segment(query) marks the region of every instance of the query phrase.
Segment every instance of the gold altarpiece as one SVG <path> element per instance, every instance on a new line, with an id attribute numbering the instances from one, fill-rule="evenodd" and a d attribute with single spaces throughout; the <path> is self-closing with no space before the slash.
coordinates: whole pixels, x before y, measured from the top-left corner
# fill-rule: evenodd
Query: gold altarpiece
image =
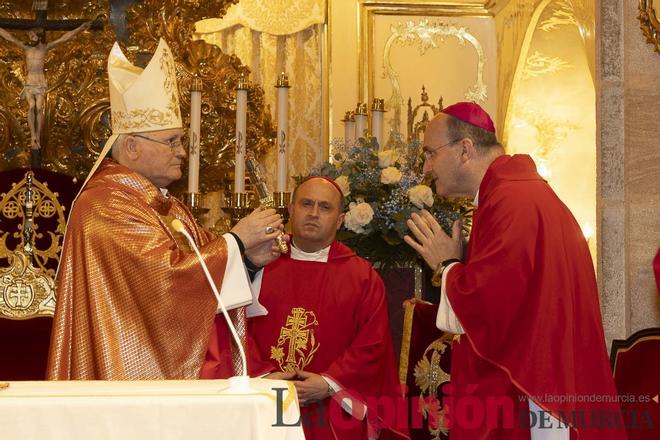
<path id="1" fill-rule="evenodd" d="M 189 125 L 191 84 L 196 77 L 203 81 L 200 162 L 200 190 L 204 193 L 225 191 L 233 180 L 235 133 L 235 89 L 241 75 L 249 77 L 250 71 L 237 57 L 224 54 L 217 46 L 192 39 L 195 23 L 205 18 L 222 16 L 233 0 L 164 2 L 153 0 L 136 2 L 71 0 L 66 2 L 48 2 L 47 20 L 94 20 L 100 25 L 49 51 L 46 56 L 44 70 L 48 83 L 45 106 L 45 123 L 41 134 L 42 168 L 72 177 L 74 186 L 86 176 L 111 132 L 106 65 L 109 51 L 115 40 L 119 41 L 125 54 L 137 65 L 144 66 L 149 60 L 161 37 L 167 41 L 175 56 L 181 107 L 185 128 Z M 0 258 L 10 266 L 1 268 L 3 277 L 2 290 L 11 293 L 0 314 L 15 320 L 53 314 L 55 270 L 45 268 L 40 262 L 44 255 L 59 261 L 65 219 L 64 202 L 56 192 L 47 197 L 39 195 L 50 194 L 47 184 L 34 179 L 34 217 L 30 218 L 25 200 L 29 185 L 26 177 L 13 183 L 11 191 L 0 194 L 0 225 L 20 223 L 17 230 L 0 231 Z M 25 81 L 25 55 L 22 48 L 0 39 L 0 170 L 6 178 L 16 179 L 14 170 L 30 166 L 30 134 L 27 115 L 29 105 L 20 97 Z M 264 90 L 252 85 L 248 91 L 248 116 L 247 145 L 259 159 L 274 142 L 275 131 L 264 103 Z M 0 18 L 8 22 L 36 18 L 30 2 L 6 2 L 0 2 Z M 37 238 L 23 240 L 15 246 L 5 241 L 7 234 L 23 237 L 27 225 L 35 221 L 35 237 L 47 232 L 52 235 L 49 249 L 40 249 Z M 43 209 L 45 201 L 58 215 L 57 227 L 51 231 L 38 227 L 45 216 Z M 40 293 L 33 307 L 21 307 L 16 301 L 28 301 L 27 291 Z M 180 195 L 185 189 L 187 166 L 183 178 L 169 188 Z M 10 33 L 22 41 L 28 41 L 27 30 L 9 29 Z M 58 39 L 64 31 L 46 31 L 47 41 Z"/>
<path id="2" fill-rule="evenodd" d="M 205 192 L 223 189 L 233 170 L 235 118 L 235 88 L 241 74 L 248 76 L 250 71 L 237 57 L 226 55 L 216 46 L 192 39 L 195 22 L 206 18 L 222 16 L 235 0 L 195 1 L 184 0 L 163 2 L 154 0 L 135 2 L 73 0 L 65 2 L 48 2 L 48 19 L 95 19 L 103 24 L 103 30 L 84 32 L 71 41 L 47 53 L 44 71 L 48 81 L 45 125 L 41 133 L 43 168 L 81 178 L 86 175 L 110 133 L 109 106 L 106 69 L 107 56 L 114 41 L 118 40 L 127 56 L 139 66 L 147 63 L 161 36 L 167 41 L 175 55 L 184 126 L 188 125 L 190 109 L 190 92 L 192 79 L 197 77 L 203 80 L 202 109 L 200 191 Z M 0 170 L 29 165 L 29 133 L 27 121 L 27 104 L 19 98 L 25 77 L 23 51 L 12 45 L 0 40 L 0 100 Z M 257 86 L 249 89 L 248 110 L 248 146 L 260 157 L 275 134 L 270 117 L 264 110 L 264 91 Z M 32 19 L 31 2 L 5 2 L 0 3 L 0 17 L 7 19 Z M 186 175 L 171 189 L 176 193 L 181 193 L 186 179 Z M 61 32 L 47 31 L 48 41 L 57 38 Z M 21 40 L 28 41 L 24 31 L 12 31 Z"/>

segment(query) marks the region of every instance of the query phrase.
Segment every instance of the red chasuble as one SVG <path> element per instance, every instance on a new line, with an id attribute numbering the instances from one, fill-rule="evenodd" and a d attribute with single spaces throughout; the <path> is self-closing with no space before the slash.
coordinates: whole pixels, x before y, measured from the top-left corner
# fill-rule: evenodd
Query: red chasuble
<path id="1" fill-rule="evenodd" d="M 269 359 L 277 370 L 291 370 L 295 367 L 332 378 L 344 391 L 326 400 L 302 408 L 302 419 L 307 439 L 366 439 L 369 431 L 381 426 L 394 429 L 382 432 L 384 437 L 406 431 L 406 403 L 402 401 L 398 383 L 396 365 L 389 327 L 385 294 L 383 282 L 370 265 L 342 244 L 335 242 L 331 245 L 327 263 L 294 260 L 286 254 L 265 268 L 259 300 L 268 309 L 268 315 L 250 319 L 248 327 L 264 359 Z M 358 414 L 368 407 L 365 420 L 354 419 L 340 407 L 340 397 L 352 397 L 353 411 Z"/>
<path id="2" fill-rule="evenodd" d="M 504 438 L 508 439 L 529 438 L 529 428 L 520 426 L 520 413 L 510 417 L 502 416 L 502 411 L 526 409 L 525 396 L 531 396 L 540 407 L 571 425 L 571 437 L 583 439 L 621 439 L 626 437 L 620 425 L 619 405 L 615 403 L 616 393 L 605 348 L 596 282 L 589 250 L 580 228 L 568 209 L 536 171 L 533 161 L 526 155 L 505 156 L 498 158 L 491 164 L 480 186 L 466 263 L 453 266 L 447 275 L 446 289 L 449 300 L 466 333 L 452 349 L 452 402 L 449 407 L 452 439 Z M 538 427 L 548 423 L 537 413 L 527 421 Z M 499 418 L 495 399 L 501 399 Z"/>

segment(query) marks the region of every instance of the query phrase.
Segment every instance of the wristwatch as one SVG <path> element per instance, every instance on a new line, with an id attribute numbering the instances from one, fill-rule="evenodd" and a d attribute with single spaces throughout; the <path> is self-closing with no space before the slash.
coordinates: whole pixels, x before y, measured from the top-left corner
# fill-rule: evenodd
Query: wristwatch
<path id="1" fill-rule="evenodd" d="M 444 271 L 447 267 L 453 263 L 461 262 L 461 260 L 456 258 L 451 258 L 441 262 L 435 270 L 431 280 L 433 286 L 437 287 L 441 287 L 442 281 L 442 276 Z"/>

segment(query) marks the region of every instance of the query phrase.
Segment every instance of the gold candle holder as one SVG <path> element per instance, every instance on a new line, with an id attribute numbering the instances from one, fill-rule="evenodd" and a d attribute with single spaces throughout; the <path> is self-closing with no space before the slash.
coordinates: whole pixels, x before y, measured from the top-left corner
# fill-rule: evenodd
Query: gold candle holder
<path id="1" fill-rule="evenodd" d="M 289 216 L 288 208 L 291 198 L 291 192 L 273 192 L 273 208 L 282 216 L 284 225 L 288 224 Z"/>
<path id="2" fill-rule="evenodd" d="M 385 108 L 384 99 L 374 98 L 372 104 L 372 111 L 380 111 L 385 112 Z"/>
<path id="3" fill-rule="evenodd" d="M 224 209 L 229 211 L 232 226 L 235 226 L 241 219 L 249 214 L 251 210 L 251 205 L 249 195 L 249 193 L 245 192 L 241 192 L 239 193 L 232 193 L 229 199 L 228 207 Z"/>
<path id="4" fill-rule="evenodd" d="M 289 88 L 291 87 L 289 83 L 288 76 L 283 72 L 282 71 L 278 77 L 275 87 L 282 87 Z"/>
<path id="5" fill-rule="evenodd" d="M 201 216 L 209 212 L 209 209 L 201 206 L 202 193 L 196 192 L 185 192 L 183 195 L 184 202 L 194 216 L 199 222 Z"/>
<path id="6" fill-rule="evenodd" d="M 368 115 L 368 107 L 367 103 L 358 103 L 355 111 L 355 115 Z"/>
<path id="7" fill-rule="evenodd" d="M 351 111 L 346 111 L 344 117 L 341 121 L 344 122 L 355 122 L 355 112 Z"/>

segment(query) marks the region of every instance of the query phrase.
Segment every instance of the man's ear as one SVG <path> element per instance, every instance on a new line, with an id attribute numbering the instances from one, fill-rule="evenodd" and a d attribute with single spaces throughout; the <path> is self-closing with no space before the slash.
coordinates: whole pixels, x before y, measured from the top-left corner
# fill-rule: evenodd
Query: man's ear
<path id="1" fill-rule="evenodd" d="M 339 230 L 341 227 L 343 223 L 345 215 L 345 213 L 341 213 L 338 218 L 336 230 Z"/>
<path id="2" fill-rule="evenodd" d="M 473 160 L 477 158 L 478 152 L 476 147 L 472 139 L 468 138 L 462 139 L 460 144 L 461 146 L 461 159 L 465 162 L 469 160 Z"/>
<path id="3" fill-rule="evenodd" d="M 133 136 L 127 136 L 122 147 L 127 157 L 133 161 L 138 159 L 140 157 L 141 149 Z"/>

